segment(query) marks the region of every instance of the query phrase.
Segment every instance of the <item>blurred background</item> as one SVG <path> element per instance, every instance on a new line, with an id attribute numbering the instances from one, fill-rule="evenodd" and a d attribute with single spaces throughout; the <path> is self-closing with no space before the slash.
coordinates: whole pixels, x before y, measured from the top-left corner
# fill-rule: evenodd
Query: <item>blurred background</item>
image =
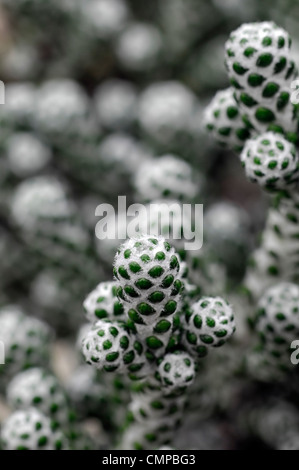
<path id="1" fill-rule="evenodd" d="M 117 195 L 126 195 L 129 202 L 142 202 L 136 191 L 136 171 L 146 159 L 172 153 L 185 161 L 200 174 L 205 187 L 196 201 L 208 205 L 223 199 L 245 209 L 254 234 L 263 226 L 266 203 L 257 188 L 247 182 L 236 156 L 218 147 L 210 140 L 202 126 L 202 111 L 216 91 L 228 86 L 223 57 L 224 43 L 230 32 L 243 22 L 271 20 L 288 29 L 294 40 L 293 49 L 297 49 L 299 7 L 296 2 L 268 1 L 263 2 L 180 0 L 154 0 L 148 3 L 131 0 L 2 0 L 0 6 L 0 77 L 6 86 L 6 104 L 0 106 L 1 137 L 0 144 L 1 159 L 0 214 L 1 285 L 0 304 L 19 303 L 38 316 L 45 315 L 63 335 L 75 331 L 82 318 L 82 299 L 100 281 L 111 277 L 111 264 L 116 243 L 111 247 L 98 246 L 94 233 L 96 222 L 95 207 L 103 202 L 117 204 Z M 72 232 L 72 240 L 66 236 L 67 229 Z"/>
<path id="2" fill-rule="evenodd" d="M 84 318 L 82 303 L 89 292 L 100 282 L 112 279 L 112 262 L 119 240 L 100 241 L 95 238 L 96 207 L 103 202 L 117 206 L 118 195 L 126 195 L 128 203 L 158 200 L 166 197 L 204 204 L 208 240 L 203 257 L 207 265 L 217 267 L 212 277 L 216 294 L 242 282 L 249 253 L 256 244 L 265 220 L 268 201 L 258 188 L 247 181 L 237 156 L 224 148 L 218 147 L 207 135 L 202 122 L 203 111 L 217 90 L 229 87 L 224 65 L 224 44 L 230 32 L 244 22 L 271 20 L 288 30 L 293 40 L 294 59 L 299 51 L 299 3 L 295 0 L 270 0 L 245 2 L 241 0 L 152 0 L 148 3 L 137 0 L 0 0 L 0 78 L 5 84 L 6 103 L 0 109 L 0 307 L 16 303 L 30 315 L 47 321 L 59 338 L 75 339 Z M 201 426 L 200 446 L 231 447 L 223 433 L 209 421 Z M 192 441 L 193 429 L 189 422 L 186 432 Z M 63 350 L 67 362 L 72 355 L 70 351 Z M 161 168 L 157 176 L 150 175 L 154 168 Z M 192 183 L 196 189 L 192 195 L 187 192 Z M 170 154 L 177 160 L 162 160 Z M 150 187 L 148 174 L 156 183 Z M 175 179 L 171 192 L 167 184 Z M 179 184 L 181 174 L 187 178 Z M 223 289 L 223 268 L 226 287 Z"/>

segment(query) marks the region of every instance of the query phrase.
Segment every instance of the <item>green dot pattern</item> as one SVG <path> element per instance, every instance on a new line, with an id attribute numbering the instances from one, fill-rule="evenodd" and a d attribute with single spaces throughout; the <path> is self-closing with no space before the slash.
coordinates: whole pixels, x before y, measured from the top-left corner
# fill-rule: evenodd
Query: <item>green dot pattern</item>
<path id="1" fill-rule="evenodd" d="M 183 342 L 188 351 L 195 356 L 204 357 L 207 353 L 209 347 L 220 347 L 230 338 L 235 331 L 235 322 L 233 310 L 230 304 L 221 297 L 203 297 L 192 305 L 185 313 L 185 317 L 183 323 Z"/>
<path id="2" fill-rule="evenodd" d="M 287 368 L 291 367 L 290 357 L 291 351 L 290 347 L 293 340 L 298 338 L 299 334 L 299 287 L 295 284 L 286 282 L 275 285 L 267 290 L 261 298 L 258 304 L 256 330 L 267 353 L 277 360 L 277 365 L 282 363 Z"/>
<path id="3" fill-rule="evenodd" d="M 299 211 L 299 198 L 295 181 L 294 185 L 289 185 L 287 189 L 279 192 L 275 191 L 272 196 L 274 204 L 269 208 L 265 226 L 259 247 L 254 252 L 250 261 L 245 281 L 246 287 L 256 301 L 258 301 L 267 289 L 272 285 L 274 285 L 283 280 L 290 282 L 298 283 L 298 247 L 299 233 L 298 229 Z"/>
<path id="4" fill-rule="evenodd" d="M 134 394 L 133 399 L 134 406 L 132 408 L 132 422 L 125 432 L 122 438 L 122 448 L 125 449 L 143 450 L 157 448 L 173 439 L 174 434 L 181 423 L 185 405 L 185 399 L 181 396 L 177 397 L 173 395 L 166 396 L 153 391 L 148 391 L 147 394 L 144 393 L 140 396 Z"/>
<path id="5" fill-rule="evenodd" d="M 63 388 L 55 376 L 41 368 L 31 368 L 16 375 L 13 380 L 9 383 L 7 390 L 7 400 L 12 409 L 27 409 L 33 406 L 42 412 L 46 416 L 51 418 L 53 425 L 61 428 L 67 426 L 70 410 L 67 397 Z"/>
<path id="6" fill-rule="evenodd" d="M 164 155 L 155 161 L 150 160 L 140 164 L 138 169 L 134 177 L 134 184 L 136 192 L 136 200 L 147 203 L 156 200 L 166 199 L 190 202 L 198 195 L 200 187 L 199 175 L 193 169 L 190 164 L 176 156 L 172 155 Z"/>
<path id="7" fill-rule="evenodd" d="M 50 419 L 33 406 L 25 410 L 18 410 L 12 413 L 9 417 L 3 424 L 1 431 L 0 438 L 3 451 L 4 450 L 67 450 L 68 448 L 66 438 L 61 431 L 57 429 L 53 429 L 53 425 Z"/>
<path id="8" fill-rule="evenodd" d="M 111 322 L 108 320 L 99 320 L 86 333 L 82 340 L 82 352 L 87 364 L 95 366 L 97 369 L 109 372 L 127 373 L 132 380 L 142 379 L 148 372 L 146 361 L 143 352 L 143 348 L 129 333 L 122 322 Z"/>
<path id="9" fill-rule="evenodd" d="M 290 50 L 291 42 L 287 32 L 272 22 L 246 23 L 232 32 L 226 44 L 226 66 L 231 84 L 235 91 L 235 97 L 239 105 L 240 114 L 259 132 L 267 131 L 269 124 L 279 125 L 284 131 L 295 132 L 297 125 L 293 105 L 290 101 L 291 83 L 296 77 L 296 69 L 292 60 Z"/>
<path id="10" fill-rule="evenodd" d="M 164 358 L 161 361 L 158 368 L 158 375 L 160 380 L 163 387 L 164 393 L 171 393 L 180 391 L 181 392 L 185 389 L 192 384 L 195 377 L 195 366 L 193 358 L 189 354 L 185 352 L 179 352 L 166 354 Z"/>
<path id="11" fill-rule="evenodd" d="M 0 366 L 0 376 L 8 380 L 20 372 L 31 367 L 44 366 L 48 366 L 50 354 L 50 349 L 53 337 L 51 329 L 43 322 L 35 318 L 27 316 L 22 310 L 17 307 L 3 307 L 0 311 L 0 339 L 5 345 L 5 364 Z"/>
<path id="12" fill-rule="evenodd" d="M 137 239 L 130 239 L 122 245 L 115 259 L 114 270 L 118 294 L 124 305 L 128 318 L 133 322 L 138 338 L 145 343 L 149 351 L 153 351 L 156 357 L 160 357 L 164 353 L 173 329 L 173 319 L 180 303 L 183 286 L 180 273 L 180 257 L 163 237 L 143 236 Z M 129 275 L 129 281 L 123 274 L 123 270 Z"/>
<path id="13" fill-rule="evenodd" d="M 205 110 L 204 119 L 205 126 L 207 130 L 220 145 L 230 148 L 239 153 L 243 148 L 245 141 L 251 136 L 250 129 L 243 121 L 239 108 L 239 106 L 234 97 L 234 88 L 229 88 L 218 92 Z"/>
<path id="14" fill-rule="evenodd" d="M 250 181 L 255 182 L 265 189 L 274 190 L 280 190 L 288 187 L 299 179 L 299 162 L 297 153 L 293 144 L 288 141 L 280 134 L 272 132 L 267 132 L 247 141 L 241 155 L 241 161 L 245 169 L 246 174 Z"/>
<path id="15" fill-rule="evenodd" d="M 83 304 L 83 306 L 86 318 L 89 322 L 94 323 L 101 319 L 118 320 L 124 320 L 124 308 L 122 304 L 119 300 L 117 296 L 117 288 L 116 283 L 112 281 L 113 282 L 102 282 L 88 295 Z"/>

